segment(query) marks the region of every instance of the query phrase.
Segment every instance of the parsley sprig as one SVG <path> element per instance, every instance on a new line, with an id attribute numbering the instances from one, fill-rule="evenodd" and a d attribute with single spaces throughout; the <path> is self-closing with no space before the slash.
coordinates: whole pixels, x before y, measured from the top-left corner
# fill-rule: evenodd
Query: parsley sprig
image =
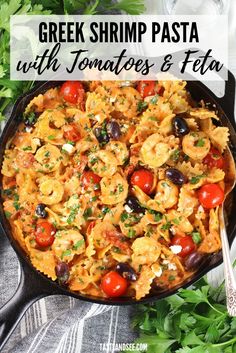
<path id="1" fill-rule="evenodd" d="M 147 353 L 151 353 L 155 352 L 162 353 L 232 353 L 236 352 L 236 317 L 230 317 L 227 312 L 225 300 L 225 290 L 223 284 L 216 288 L 210 285 L 204 277 L 194 285 L 193 289 L 182 289 L 176 294 L 152 304 L 145 305 L 141 305 L 133 320 L 133 326 L 139 329 L 139 337 L 135 343 L 144 343 L 148 345 Z M 134 352 L 141 353 L 139 350 Z"/>
<path id="2" fill-rule="evenodd" d="M 20 95 L 30 90 L 35 83 L 31 81 L 10 81 L 10 15 L 36 15 L 59 14 L 74 14 L 76 13 L 89 15 L 110 13 L 111 12 L 118 12 L 122 11 L 134 15 L 142 14 L 145 10 L 144 0 L 120 0 L 116 1 L 108 0 L 94 0 L 90 1 L 86 0 L 0 0 L 0 51 L 1 55 L 0 60 L 0 121 L 5 120 L 5 113 Z"/>

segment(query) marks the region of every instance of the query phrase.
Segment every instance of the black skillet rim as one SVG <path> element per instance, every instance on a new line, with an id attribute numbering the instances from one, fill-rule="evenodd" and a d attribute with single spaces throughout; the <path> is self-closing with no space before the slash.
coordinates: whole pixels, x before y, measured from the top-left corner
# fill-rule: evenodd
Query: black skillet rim
<path id="1" fill-rule="evenodd" d="M 2 198 L 0 199 L 0 225 L 5 236 L 9 239 L 10 243 L 17 255 L 23 269 L 27 268 L 27 271 L 31 271 L 33 274 L 40 282 L 39 288 L 43 291 L 45 288 L 46 295 L 55 294 L 62 294 L 74 297 L 84 301 L 107 305 L 131 305 L 152 302 L 169 296 L 176 293 L 179 289 L 188 287 L 210 271 L 218 266 L 223 262 L 221 252 L 213 255 L 213 262 L 201 269 L 183 284 L 167 291 L 160 292 L 148 297 L 146 297 L 138 301 L 128 297 L 117 299 L 108 299 L 82 295 L 68 290 L 52 280 L 48 278 L 36 269 L 31 263 L 29 259 L 11 234 L 10 225 L 4 214 L 2 204 Z M 20 113 L 29 101 L 36 95 L 46 91 L 50 87 L 54 87 L 60 85 L 63 81 L 50 81 L 48 82 L 42 82 L 38 84 L 26 94 L 22 95 L 17 101 L 14 106 L 11 114 L 7 122 L 1 135 L 0 144 L 0 162 L 2 163 L 3 152 L 5 148 L 6 143 L 11 135 L 13 134 L 10 130 L 13 120 L 16 127 L 21 120 L 21 115 Z M 227 125 L 231 125 L 231 137 L 233 132 L 234 141 L 232 143 L 234 158 L 236 157 L 235 151 L 236 149 L 236 137 L 234 117 L 231 118 L 226 115 L 219 102 L 217 97 L 204 85 L 200 82 L 196 81 L 189 81 L 187 84 L 195 86 L 202 91 L 204 95 L 210 98 L 211 104 L 215 104 L 217 108 L 226 119 Z M 235 223 L 229 237 L 230 246 L 234 238 L 234 233 L 236 229 L 236 225 Z M 236 188 L 233 192 L 235 199 L 236 197 Z M 194 90 L 194 87 L 189 91 Z"/>

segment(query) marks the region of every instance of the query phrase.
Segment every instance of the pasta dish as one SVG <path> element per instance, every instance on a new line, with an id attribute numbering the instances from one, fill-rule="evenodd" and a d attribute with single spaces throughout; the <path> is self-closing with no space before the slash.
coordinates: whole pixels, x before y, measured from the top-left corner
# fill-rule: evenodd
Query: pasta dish
<path id="1" fill-rule="evenodd" d="M 224 182 L 227 165 L 224 155 L 229 135 L 228 128 L 220 126 L 216 111 L 210 110 L 204 102 L 197 103 L 192 100 L 184 81 L 142 81 L 138 82 L 118 81 L 91 81 L 87 82 L 69 81 L 33 98 L 26 107 L 17 131 L 7 144 L 2 165 L 2 195 L 5 214 L 10 223 L 13 235 L 30 259 L 33 266 L 48 277 L 73 291 L 98 297 L 132 297 L 138 300 L 157 291 L 167 290 L 182 283 L 201 267 L 207 257 L 221 250 L 218 209 L 224 199 Z"/>

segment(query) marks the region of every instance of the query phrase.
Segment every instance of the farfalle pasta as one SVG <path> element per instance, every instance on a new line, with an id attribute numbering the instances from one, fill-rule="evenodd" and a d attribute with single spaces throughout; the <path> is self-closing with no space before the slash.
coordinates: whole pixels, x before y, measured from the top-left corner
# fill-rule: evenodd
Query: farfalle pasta
<path id="1" fill-rule="evenodd" d="M 186 82 L 156 81 L 145 81 L 130 83 L 118 81 L 88 82 L 67 82 L 33 98 L 25 109 L 22 122 L 6 148 L 1 172 L 3 177 L 2 192 L 4 209 L 11 226 L 13 235 L 29 257 L 34 267 L 53 280 L 81 294 L 102 297 L 129 296 L 139 300 L 157 291 L 167 290 L 182 283 L 198 270 L 207 257 L 221 250 L 218 210 L 224 198 L 224 180 L 228 165 L 225 151 L 229 137 L 228 128 L 213 124 L 218 119 L 216 111 L 209 110 L 203 102 L 193 102 L 186 88 Z"/>

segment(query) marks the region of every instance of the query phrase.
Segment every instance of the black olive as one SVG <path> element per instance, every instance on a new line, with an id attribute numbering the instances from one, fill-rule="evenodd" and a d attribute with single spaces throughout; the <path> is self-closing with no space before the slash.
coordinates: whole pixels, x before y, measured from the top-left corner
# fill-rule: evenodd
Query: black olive
<path id="1" fill-rule="evenodd" d="M 185 176 L 184 176 L 182 172 L 181 173 L 178 169 L 172 168 L 168 168 L 165 173 L 166 177 L 172 182 L 177 185 L 182 185 L 187 181 Z"/>
<path id="2" fill-rule="evenodd" d="M 108 143 L 110 139 L 107 132 L 105 128 L 101 127 L 96 127 L 93 131 L 95 136 L 100 144 L 104 145 Z"/>
<path id="3" fill-rule="evenodd" d="M 39 217 L 42 218 L 46 218 L 48 215 L 47 211 L 45 210 L 46 206 L 45 204 L 41 203 L 37 205 L 35 210 L 35 214 Z"/>
<path id="4" fill-rule="evenodd" d="M 184 264 L 186 269 L 191 271 L 192 270 L 196 270 L 200 268 L 205 263 L 208 258 L 206 255 L 200 252 L 196 251 L 194 251 L 186 258 Z"/>
<path id="5" fill-rule="evenodd" d="M 115 271 L 119 273 L 123 277 L 129 281 L 136 281 L 138 276 L 137 275 L 135 271 L 132 267 L 125 263 L 118 263 L 116 266 Z"/>
<path id="6" fill-rule="evenodd" d="M 68 281 L 69 275 L 69 269 L 68 265 L 64 262 L 61 262 L 56 265 L 55 270 L 58 280 L 60 284 L 64 284 Z"/>
<path id="7" fill-rule="evenodd" d="M 120 138 L 122 133 L 121 132 L 120 125 L 115 121 L 113 120 L 109 122 L 106 126 L 106 127 L 108 134 L 112 139 L 117 140 Z"/>
<path id="8" fill-rule="evenodd" d="M 133 212 L 138 213 L 145 213 L 145 208 L 142 207 L 138 201 L 136 197 L 132 196 L 128 196 L 126 200 L 126 204 Z"/>
<path id="9" fill-rule="evenodd" d="M 181 137 L 189 133 L 190 130 L 185 120 L 185 119 L 182 118 L 178 116 L 177 116 L 173 118 L 172 123 L 173 128 L 174 132 L 174 135 L 178 137 Z"/>

